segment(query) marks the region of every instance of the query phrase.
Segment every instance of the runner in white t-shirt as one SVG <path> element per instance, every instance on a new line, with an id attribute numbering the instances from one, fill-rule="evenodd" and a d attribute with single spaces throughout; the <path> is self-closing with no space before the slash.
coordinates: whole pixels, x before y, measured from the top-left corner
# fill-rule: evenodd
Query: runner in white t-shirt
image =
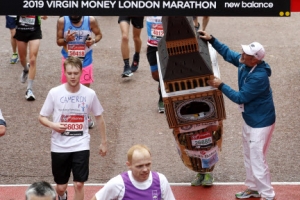
<path id="1" fill-rule="evenodd" d="M 88 126 L 88 117 L 90 113 L 94 114 L 97 123 L 100 130 L 101 143 L 99 153 L 101 156 L 105 156 L 107 151 L 107 143 L 105 123 L 104 119 L 102 115 L 103 109 L 94 90 L 80 84 L 80 77 L 82 73 L 82 61 L 77 57 L 68 57 L 64 63 L 65 73 L 67 81 L 66 83 L 51 89 L 48 94 L 40 113 L 39 120 L 43 125 L 52 129 L 51 140 L 51 148 L 52 170 L 54 180 L 57 184 L 56 189 L 59 200 L 67 200 L 67 190 L 66 192 L 71 171 L 72 171 L 75 190 L 75 199 L 83 200 L 84 196 L 84 182 L 88 180 L 89 169 L 90 137 Z M 47 118 L 52 115 L 53 122 Z"/>

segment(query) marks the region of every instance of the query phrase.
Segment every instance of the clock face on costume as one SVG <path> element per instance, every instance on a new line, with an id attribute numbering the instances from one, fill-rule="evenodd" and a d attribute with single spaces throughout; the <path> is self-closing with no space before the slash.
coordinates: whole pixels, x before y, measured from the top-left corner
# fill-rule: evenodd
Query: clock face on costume
<path id="1" fill-rule="evenodd" d="M 215 119 L 217 116 L 217 110 L 215 106 L 215 102 L 213 97 L 211 96 L 207 96 L 205 97 L 197 98 L 185 100 L 181 100 L 179 101 L 173 102 L 175 111 L 179 125 L 182 124 L 191 122 L 195 122 L 204 120 Z"/>

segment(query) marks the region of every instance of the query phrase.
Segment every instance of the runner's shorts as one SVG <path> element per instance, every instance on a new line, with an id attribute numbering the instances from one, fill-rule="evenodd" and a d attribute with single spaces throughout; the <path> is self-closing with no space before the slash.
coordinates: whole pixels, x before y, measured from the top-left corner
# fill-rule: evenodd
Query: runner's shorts
<path id="1" fill-rule="evenodd" d="M 16 27 L 16 17 L 11 17 L 7 15 L 6 16 L 6 28 L 11 29 L 15 29 Z"/>
<path id="2" fill-rule="evenodd" d="M 144 17 L 137 17 L 123 16 L 119 16 L 118 23 L 122 22 L 120 21 L 126 21 L 129 25 L 131 20 L 131 23 L 134 27 L 138 29 L 142 29 L 143 27 L 143 25 Z"/>
<path id="3" fill-rule="evenodd" d="M 32 31 L 22 31 L 16 30 L 16 34 L 15 34 L 14 38 L 19 41 L 26 42 L 26 43 L 32 40 L 41 39 L 42 39 L 42 32 L 39 28 L 38 30 Z"/>
<path id="4" fill-rule="evenodd" d="M 85 151 L 81 151 L 64 153 L 51 152 L 52 168 L 52 173 L 54 177 L 54 180 L 56 184 L 64 184 L 68 183 L 70 176 L 70 175 L 72 171 L 73 177 L 73 181 L 78 182 L 84 182 L 88 180 L 89 170 L 89 163 L 90 151 L 88 150 L 83 150 Z"/>

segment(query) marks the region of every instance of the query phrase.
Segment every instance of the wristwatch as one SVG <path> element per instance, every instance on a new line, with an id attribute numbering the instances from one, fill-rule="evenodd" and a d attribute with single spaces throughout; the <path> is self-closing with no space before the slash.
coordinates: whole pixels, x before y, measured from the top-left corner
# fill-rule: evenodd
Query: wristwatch
<path id="1" fill-rule="evenodd" d="M 64 38 L 64 42 L 67 44 L 68 43 L 66 39 L 67 38 Z"/>

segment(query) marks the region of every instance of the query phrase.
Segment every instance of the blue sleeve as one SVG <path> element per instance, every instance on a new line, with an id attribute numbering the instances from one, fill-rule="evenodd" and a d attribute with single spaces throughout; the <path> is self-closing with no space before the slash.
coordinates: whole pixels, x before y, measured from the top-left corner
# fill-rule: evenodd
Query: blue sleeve
<path id="1" fill-rule="evenodd" d="M 238 104 L 244 104 L 252 101 L 265 92 L 269 92 L 269 81 L 267 76 L 261 76 L 256 74 L 255 76 L 251 76 L 247 78 L 247 79 L 238 92 L 234 90 L 229 86 L 225 84 L 222 86 L 221 90 L 224 94 L 226 96 L 232 101 Z"/>
<path id="2" fill-rule="evenodd" d="M 241 56 L 241 54 L 232 50 L 230 50 L 228 46 L 220 42 L 215 38 L 214 39 L 212 43 L 211 43 L 214 49 L 222 56 L 224 60 L 236 66 L 237 67 L 239 67 L 239 60 Z"/>

